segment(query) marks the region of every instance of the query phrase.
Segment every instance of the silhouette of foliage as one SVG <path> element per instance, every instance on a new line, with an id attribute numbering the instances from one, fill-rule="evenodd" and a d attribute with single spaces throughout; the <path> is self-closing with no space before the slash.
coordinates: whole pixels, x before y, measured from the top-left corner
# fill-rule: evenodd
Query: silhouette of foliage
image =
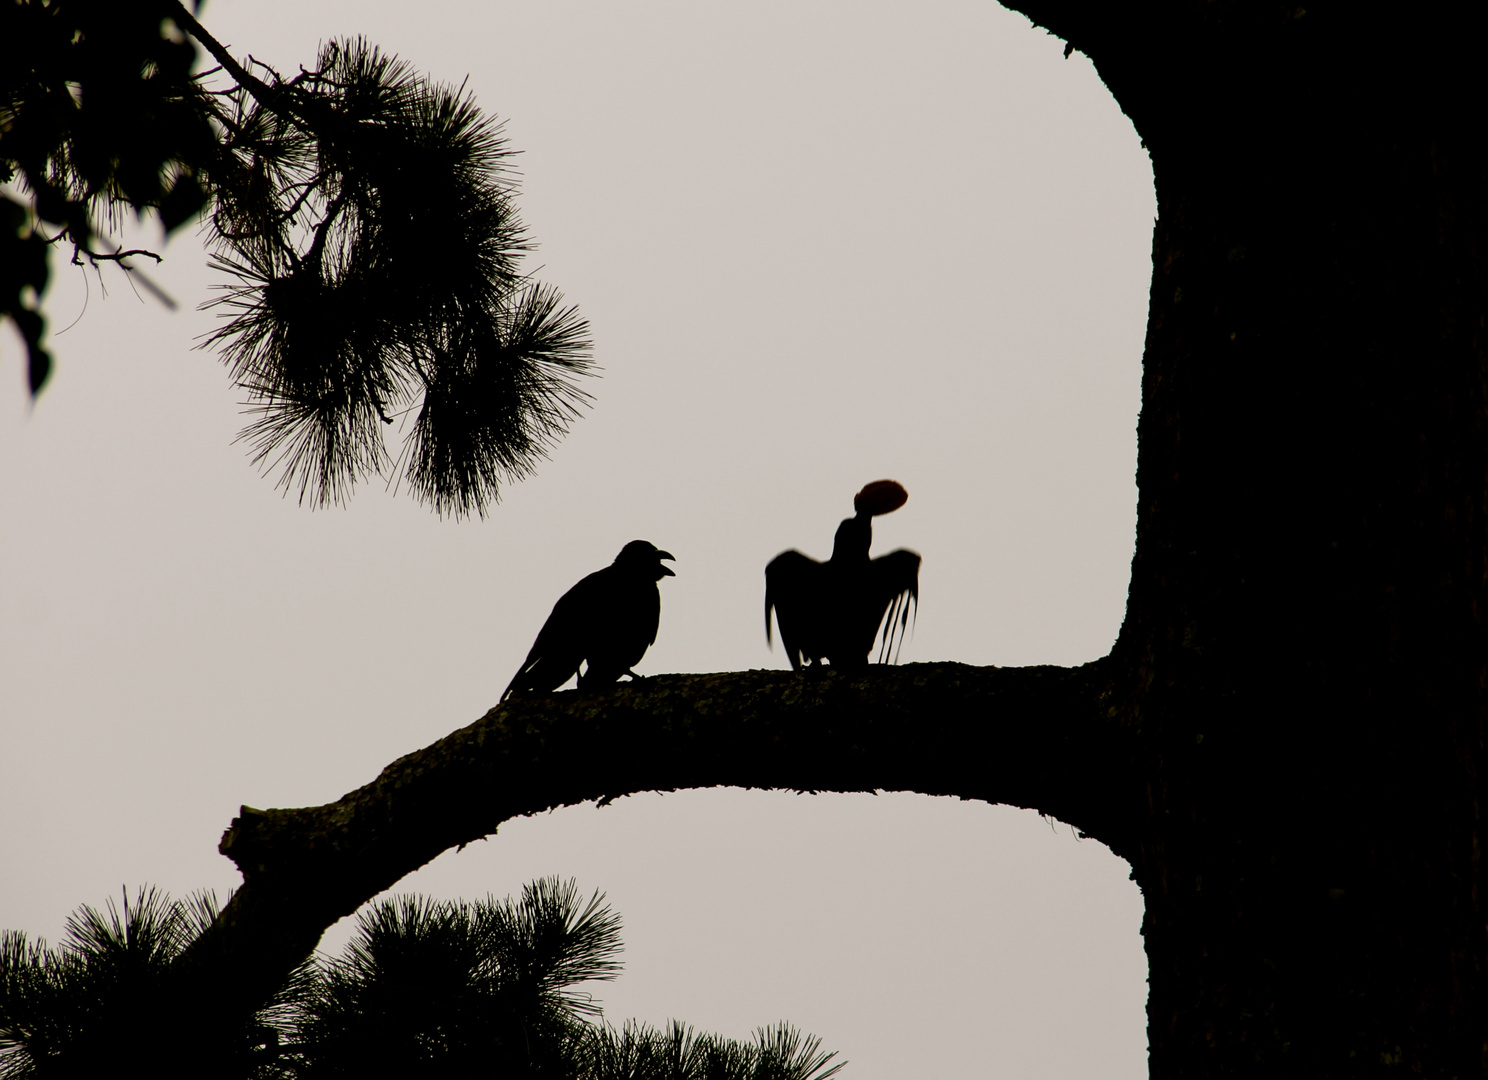
<path id="1" fill-rule="evenodd" d="M 50 374 L 52 360 L 42 344 L 45 328 L 39 300 L 48 282 L 47 245 L 71 242 L 74 262 L 126 259 L 126 254 L 102 238 L 99 221 L 117 225 L 121 209 L 155 212 L 168 232 L 192 220 L 207 202 L 202 172 L 217 155 L 217 135 L 207 97 L 191 73 L 197 51 L 170 18 L 175 2 L 145 0 L 124 4 L 102 0 L 27 0 L 0 4 L 0 183 L 13 185 L 13 193 L 0 195 L 0 320 L 10 318 L 27 344 L 30 391 L 38 393 Z"/>
<path id="2" fill-rule="evenodd" d="M 119 1069 L 122 1048 L 135 1048 L 164 1038 L 166 1007 L 173 991 L 173 962 L 214 921 L 219 909 L 214 897 L 205 893 L 177 902 L 154 888 L 141 888 L 131 900 L 126 892 L 119 908 L 110 900 L 102 910 L 83 905 L 68 918 L 62 943 L 55 949 L 15 931 L 0 932 L 0 1079 L 104 1076 Z M 290 1030 L 291 1004 L 304 993 L 303 968 L 261 1009 L 247 1017 L 220 1016 L 208 1042 L 221 1065 L 233 1075 L 260 1077 L 272 1076 L 279 1040 Z"/>
<path id="3" fill-rule="evenodd" d="M 0 201 L 0 313 L 20 329 L 29 349 L 32 394 L 39 392 L 50 371 L 39 298 L 47 283 L 47 245 L 71 241 L 76 262 L 114 261 L 135 274 L 133 259 L 159 256 L 103 244 L 101 221 L 117 226 L 122 209 L 155 213 L 169 232 L 206 211 L 213 264 L 231 278 L 214 303 L 224 318 L 207 343 L 219 347 L 236 383 L 247 393 L 252 420 L 242 434 L 256 464 L 313 506 L 341 502 L 368 476 L 399 477 L 441 515 L 485 514 L 504 483 L 527 476 L 588 400 L 576 378 L 592 372 L 587 325 L 557 291 L 526 278 L 518 263 L 532 245 L 516 213 L 509 146 L 464 90 L 440 86 L 363 40 L 332 41 L 313 66 L 286 79 L 263 63 L 239 64 L 176 0 L 120 5 L 81 0 L 23 0 L 0 7 L 0 174 L 30 199 Z M 187 34 L 205 46 L 222 68 L 193 76 L 196 50 Z M 387 429 L 401 418 L 402 446 L 389 450 Z"/>
<path id="4" fill-rule="evenodd" d="M 689 1026 L 674 1021 L 662 1029 L 628 1023 L 621 1029 L 598 1027 L 585 1031 L 576 1052 L 576 1075 L 587 1080 L 829 1080 L 846 1065 L 832 1062 L 835 1052 L 821 1052 L 819 1039 L 804 1035 L 786 1023 L 758 1030 L 750 1043 L 694 1032 Z"/>
<path id="5" fill-rule="evenodd" d="M 597 1003 L 575 987 L 588 981 L 614 979 L 620 970 L 620 920 L 597 891 L 585 899 L 574 882 L 545 877 L 524 887 L 520 898 L 466 903 L 401 894 L 375 903 L 358 916 L 358 928 L 340 956 L 318 956 L 301 965 L 265 1006 L 246 1017 L 193 1010 L 212 1030 L 172 1034 L 168 1020 L 185 949 L 208 928 L 220 910 L 209 893 L 176 902 L 154 889 L 142 889 L 120 909 L 81 907 L 68 919 L 65 940 L 56 950 L 14 931 L 0 934 L 0 1080 L 105 1076 L 137 1060 L 152 1042 L 157 1067 L 189 1066 L 190 1074 L 268 1080 L 329 1080 L 340 1077 L 493 1075 L 561 1080 L 828 1080 L 841 1068 L 816 1040 L 783 1023 L 757 1032 L 750 1043 L 697 1033 L 675 1021 L 662 1031 L 630 1023 L 619 1029 L 602 1024 Z"/>
<path id="6" fill-rule="evenodd" d="M 613 978 L 618 972 L 619 920 L 596 893 L 585 902 L 574 883 L 548 878 L 526 886 L 519 901 L 489 899 L 471 904 L 404 895 L 379 902 L 360 916 L 358 930 L 341 957 L 320 960 L 301 1005 L 298 1041 L 291 1057 L 295 1074 L 314 1078 L 377 1075 L 475 1074 L 485 1072 L 516 1076 L 569 1076 L 570 1032 L 582 1017 L 597 1012 L 590 1000 L 570 988 L 586 980 Z"/>
<path id="7" fill-rule="evenodd" d="M 359 916 L 359 929 L 341 957 L 319 960 L 302 1004 L 298 1041 L 287 1058 L 294 1075 L 315 1078 L 379 1075 L 469 1075 L 477 1073 L 576 1080 L 828 1080 L 841 1069 L 818 1041 L 783 1023 L 758 1031 L 749 1043 L 698 1033 L 677 1021 L 660 1030 L 632 1023 L 618 1029 L 598 1022 L 599 1009 L 573 985 L 617 976 L 620 920 L 595 892 L 586 902 L 574 883 L 547 877 L 525 887 L 519 901 L 444 902 L 408 895 L 383 900 Z"/>

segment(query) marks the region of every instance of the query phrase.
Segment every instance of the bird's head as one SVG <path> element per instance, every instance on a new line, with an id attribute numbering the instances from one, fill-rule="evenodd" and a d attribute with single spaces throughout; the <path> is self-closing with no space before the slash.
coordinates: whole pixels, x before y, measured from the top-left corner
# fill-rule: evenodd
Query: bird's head
<path id="1" fill-rule="evenodd" d="M 675 560 L 675 556 L 644 540 L 634 540 L 624 546 L 615 561 L 616 565 L 642 576 L 650 575 L 654 581 L 666 576 L 675 576 L 674 571 L 662 565 L 661 560 Z"/>
<path id="2" fill-rule="evenodd" d="M 904 505 L 908 498 L 907 490 L 894 480 L 878 480 L 865 485 L 854 498 L 855 516 L 841 522 L 834 539 L 832 562 L 837 563 L 848 561 L 867 561 L 872 541 L 871 518 L 894 511 Z"/>

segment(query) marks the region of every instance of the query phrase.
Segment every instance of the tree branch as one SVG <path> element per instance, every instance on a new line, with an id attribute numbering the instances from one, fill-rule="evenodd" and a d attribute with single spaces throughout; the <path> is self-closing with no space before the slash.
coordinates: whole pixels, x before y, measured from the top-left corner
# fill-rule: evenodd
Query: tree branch
<path id="1" fill-rule="evenodd" d="M 74 242 L 73 265 L 82 266 L 82 257 L 86 256 L 90 263 L 96 266 L 99 262 L 110 261 L 121 263 L 130 258 L 138 256 L 151 258 L 158 264 L 164 261 L 158 253 L 144 249 L 117 250 L 111 253 L 93 251 L 84 244 Z M 62 239 L 61 235 L 54 239 Z"/>
<path id="2" fill-rule="evenodd" d="M 281 93 L 260 80 L 238 62 L 224 45 L 214 39 L 187 9 L 178 0 L 174 5 L 171 17 L 183 31 L 197 40 L 239 84 L 245 88 L 262 104 L 272 109 L 276 109 Z"/>
<path id="3" fill-rule="evenodd" d="M 941 663 L 872 668 L 861 673 L 760 671 L 653 677 L 599 694 L 570 693 L 508 700 L 469 726 L 391 764 L 371 783 L 324 807 L 260 811 L 245 806 L 222 838 L 221 850 L 239 865 L 245 881 L 196 952 L 212 956 L 213 982 L 261 998 L 313 949 L 325 928 L 447 849 L 494 833 L 503 821 L 557 807 L 642 791 L 719 786 L 845 791 L 906 790 L 1034 807 L 1115 845 L 1140 805 L 1141 792 L 1123 789 L 1119 758 L 1131 758 L 1131 743 L 1108 709 L 1103 667 L 998 669 Z"/>
<path id="4" fill-rule="evenodd" d="M 330 114 L 324 108 L 310 109 L 306 100 L 295 95 L 294 88 L 299 82 L 298 78 L 285 84 L 273 70 L 268 68 L 275 81 L 273 85 L 265 82 L 236 60 L 227 48 L 219 42 L 190 14 L 179 0 L 174 0 L 172 18 L 183 32 L 187 33 L 206 49 L 228 74 L 263 107 L 281 116 L 293 117 L 323 135 L 329 128 Z"/>

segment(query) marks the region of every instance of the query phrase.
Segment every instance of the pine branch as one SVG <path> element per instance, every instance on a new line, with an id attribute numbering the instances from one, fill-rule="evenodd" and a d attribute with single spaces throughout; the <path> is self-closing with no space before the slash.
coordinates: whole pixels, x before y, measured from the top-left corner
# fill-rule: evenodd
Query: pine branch
<path id="1" fill-rule="evenodd" d="M 223 45 L 211 36 L 179 0 L 174 0 L 172 17 L 183 31 L 189 34 L 211 54 L 225 70 L 263 106 L 281 114 L 286 111 L 281 102 L 287 95 L 259 79 L 237 61 Z"/>
<path id="2" fill-rule="evenodd" d="M 1117 761 L 1134 753 L 1123 729 L 1107 716 L 1104 670 L 1099 663 L 1079 668 L 997 669 L 943 663 L 874 668 L 862 674 L 762 671 L 653 677 L 597 695 L 574 692 L 510 700 L 468 727 L 391 764 L 371 783 L 324 807 L 260 811 L 245 806 L 224 835 L 220 850 L 239 865 L 245 881 L 199 949 L 216 957 L 214 983 L 253 999 L 267 992 L 315 946 L 325 928 L 443 851 L 494 833 L 509 818 L 640 791 L 719 786 L 824 791 L 906 790 L 1032 807 L 1088 830 L 1119 850 L 1129 829 L 1112 821 L 1137 821 L 1145 806 L 1143 792 L 1120 788 Z"/>

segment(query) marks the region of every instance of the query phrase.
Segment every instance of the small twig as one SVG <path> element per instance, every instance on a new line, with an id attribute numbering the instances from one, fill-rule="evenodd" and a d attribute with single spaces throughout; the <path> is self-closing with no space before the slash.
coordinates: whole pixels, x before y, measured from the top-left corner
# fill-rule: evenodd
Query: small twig
<path id="1" fill-rule="evenodd" d="M 279 91 L 293 87 L 298 80 L 285 80 L 281 74 L 273 67 L 265 62 L 259 60 L 250 54 L 249 59 L 249 65 L 263 70 L 272 82 L 273 87 Z"/>
<path id="2" fill-rule="evenodd" d="M 172 17 L 177 24 L 200 43 L 239 84 L 248 89 L 250 93 L 264 104 L 272 108 L 271 100 L 279 96 L 275 91 L 242 66 L 221 43 L 217 42 L 178 0 L 175 1 Z"/>
<path id="3" fill-rule="evenodd" d="M 316 193 L 318 186 L 323 179 L 325 174 L 321 172 L 311 181 L 307 181 L 302 185 L 298 184 L 288 185 L 289 188 L 303 186 L 304 190 L 299 194 L 289 208 L 280 215 L 281 220 L 292 221 L 310 197 Z"/>
<path id="4" fill-rule="evenodd" d="M 95 252 L 83 245 L 75 243 L 71 263 L 82 268 L 85 256 L 88 263 L 96 272 L 101 263 L 110 262 L 117 263 L 128 275 L 132 286 L 135 279 L 158 301 L 170 310 L 174 310 L 179 306 L 177 301 L 139 269 L 128 264 L 124 261 L 135 256 L 151 257 L 158 265 L 164 260 L 158 253 L 143 249 L 117 250 L 113 252 Z"/>
<path id="5" fill-rule="evenodd" d="M 349 196 L 348 191 L 342 190 L 327 208 L 325 216 L 314 230 L 314 237 L 310 247 L 303 257 L 301 261 L 312 265 L 319 262 L 322 256 L 329 231 L 343 208 Z"/>
<path id="6" fill-rule="evenodd" d="M 205 102 L 210 107 L 210 115 L 234 136 L 241 136 L 244 130 L 243 126 L 239 123 L 214 101 Z"/>
<path id="7" fill-rule="evenodd" d="M 326 111 L 304 101 L 295 93 L 293 84 L 287 84 L 272 67 L 250 57 L 249 64 L 262 68 L 272 77 L 273 86 L 264 81 L 235 59 L 225 46 L 212 37 L 179 0 L 172 2 L 172 17 L 179 27 L 200 43 L 242 87 L 265 108 L 279 115 L 292 117 L 316 131 L 331 117 Z"/>
<path id="8" fill-rule="evenodd" d="M 137 256 L 152 258 L 158 264 L 164 261 L 161 255 L 145 249 L 118 250 L 112 253 L 92 251 L 81 244 L 74 244 L 73 264 L 82 265 L 78 255 L 86 255 L 90 262 L 96 266 L 98 262 L 115 262 L 122 263 L 126 259 Z M 133 269 L 128 266 L 124 269 Z"/>
<path id="9" fill-rule="evenodd" d="M 288 81 L 286 85 L 297 86 L 306 81 L 315 82 L 319 82 L 324 80 L 324 73 L 320 70 L 310 70 L 301 65 L 300 68 L 300 74 Z"/>

